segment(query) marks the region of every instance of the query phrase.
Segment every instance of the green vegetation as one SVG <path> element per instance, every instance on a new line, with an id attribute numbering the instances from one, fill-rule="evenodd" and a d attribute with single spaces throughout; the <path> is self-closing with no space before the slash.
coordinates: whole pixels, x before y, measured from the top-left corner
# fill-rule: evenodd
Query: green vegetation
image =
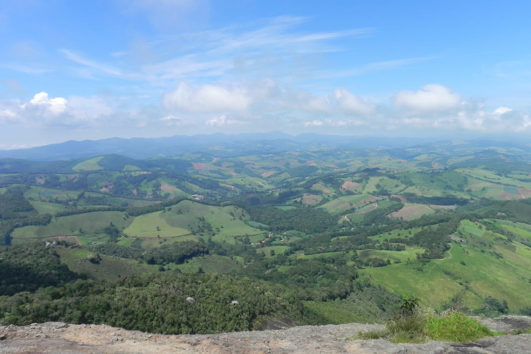
<path id="1" fill-rule="evenodd" d="M 26 291 L 34 291 L 41 287 L 55 286 L 67 282 L 77 279 L 79 276 L 71 271 L 63 264 L 60 261 L 59 255 L 51 248 L 47 248 L 42 245 L 35 244 L 30 247 L 15 246 L 5 247 L 0 247 L 0 295 L 12 295 L 19 292 Z"/>
<path id="2" fill-rule="evenodd" d="M 431 314 L 420 308 L 418 302 L 418 298 L 404 298 L 400 309 L 386 324 L 386 330 L 362 333 L 359 337 L 361 339 L 371 339 L 384 338 L 394 342 L 408 342 L 416 343 L 431 340 L 458 342 L 462 343 L 476 340 L 480 338 L 495 335 L 490 330 L 476 321 L 459 312 L 453 311 L 448 311 L 440 315 Z"/>
<path id="3" fill-rule="evenodd" d="M 476 321 L 458 312 L 449 312 L 439 317 L 432 317 L 426 321 L 425 329 L 427 337 L 437 340 L 459 342 L 473 341 L 486 336 L 491 336 L 494 334 L 484 326 L 480 324 Z"/>
<path id="4" fill-rule="evenodd" d="M 104 323 L 129 329 L 171 334 L 190 333 L 207 333 L 244 330 L 260 329 L 266 317 L 291 318 L 303 321 L 311 314 L 303 314 L 301 305 L 294 299 L 290 299 L 284 288 L 249 279 L 217 275 L 160 275 L 155 277 L 151 276 L 136 276 L 110 283 L 80 280 L 52 288 L 43 288 L 32 295 L 21 293 L 11 297 L 0 298 L 0 319 L 1 323 L 22 325 L 48 320 L 75 323 Z"/>
<path id="5" fill-rule="evenodd" d="M 403 149 L 329 149 L 321 147 L 305 151 L 276 149 L 275 153 L 257 154 L 255 150 L 217 150 L 172 158 L 136 159 L 115 155 L 93 157 L 82 160 L 39 162 L 15 160 L 0 161 L 0 243 L 7 245 L 0 250 L 0 322 L 19 323 L 52 320 L 104 323 L 166 333 L 191 333 L 259 328 L 268 318 L 287 318 L 299 323 L 388 322 L 388 338 L 411 341 L 438 338 L 461 341 L 483 332 L 462 315 L 445 310 L 456 309 L 462 313 L 493 316 L 513 313 L 530 314 L 531 270 L 531 157 L 522 150 L 501 148 L 486 151 L 480 145 L 432 145 Z M 404 294 L 412 295 L 442 315 L 394 316 Z M 208 325 L 205 314 L 212 312 L 216 318 Z M 468 326 L 475 333 L 467 333 L 459 326 Z M 186 302 L 188 296 L 194 297 L 195 303 Z"/>

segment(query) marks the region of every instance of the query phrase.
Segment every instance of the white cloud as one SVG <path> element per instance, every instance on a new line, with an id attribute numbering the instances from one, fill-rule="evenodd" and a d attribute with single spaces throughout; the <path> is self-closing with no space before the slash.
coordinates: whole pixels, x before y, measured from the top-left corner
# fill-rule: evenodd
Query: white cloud
<path id="1" fill-rule="evenodd" d="M 399 107 L 415 111 L 424 112 L 438 112 L 451 110 L 457 108 L 461 101 L 460 96 L 444 86 L 436 84 L 429 84 L 431 85 L 426 85 L 420 90 L 415 92 L 411 91 L 401 91 L 396 94 L 394 98 L 395 104 Z"/>
<path id="2" fill-rule="evenodd" d="M 44 92 L 40 92 L 35 94 L 31 100 L 27 103 L 23 105 L 23 109 L 30 109 L 33 107 L 37 107 L 42 109 L 46 114 L 48 113 L 55 116 L 61 114 L 65 112 L 67 108 L 68 101 L 63 97 L 49 98 L 48 93 Z"/>
<path id="3" fill-rule="evenodd" d="M 172 127 L 180 127 L 190 125 L 190 122 L 188 122 L 182 118 L 176 116 L 171 114 L 164 116 L 159 120 L 162 122 L 167 126 Z"/>
<path id="4" fill-rule="evenodd" d="M 318 127 L 323 126 L 324 123 L 322 121 L 318 120 L 312 120 L 314 121 L 305 122 L 304 125 L 306 127 Z"/>
<path id="5" fill-rule="evenodd" d="M 163 100 L 165 106 L 169 109 L 175 109 L 190 112 L 215 112 L 219 113 L 236 112 L 242 112 L 246 110 L 251 103 L 251 99 L 245 91 L 239 88 L 229 89 L 221 86 L 211 85 L 205 85 L 198 87 L 193 87 L 185 83 L 181 83 L 176 90 L 165 95 Z"/>
<path id="6" fill-rule="evenodd" d="M 368 103 L 359 97 L 342 88 L 335 90 L 334 96 L 341 110 L 347 113 L 351 113 L 363 115 L 368 115 L 374 111 L 374 105 Z"/>
<path id="7" fill-rule="evenodd" d="M 522 120 L 521 124 L 514 130 L 517 132 L 522 132 L 527 131 L 530 127 L 531 129 L 531 118 L 527 115 L 525 115 Z"/>
<path id="8" fill-rule="evenodd" d="M 206 121 L 205 124 L 212 127 L 220 127 L 224 126 L 239 125 L 243 123 L 240 121 L 228 119 L 226 115 L 221 115 Z"/>
<path id="9" fill-rule="evenodd" d="M 110 116 L 114 113 L 114 109 L 107 104 L 104 99 L 97 97 L 83 97 L 75 96 L 68 99 L 68 109 L 66 113 L 70 116 L 70 119 L 78 123 L 81 122 L 91 122 L 101 120 L 106 117 Z"/>
<path id="10" fill-rule="evenodd" d="M 501 115 L 500 116 L 513 111 L 513 109 L 503 106 L 501 106 L 499 107 L 493 111 L 493 114 L 497 115 Z"/>
<path id="11" fill-rule="evenodd" d="M 77 126 L 84 126 L 99 122 L 114 114 L 115 110 L 107 103 L 105 99 L 98 97 L 85 97 L 73 96 L 68 98 L 60 97 L 50 97 L 48 93 L 43 91 L 36 94 L 26 102 L 22 102 L 18 100 L 10 100 L 0 101 L 0 123 L 5 123 L 10 122 L 30 126 L 58 125 Z"/>

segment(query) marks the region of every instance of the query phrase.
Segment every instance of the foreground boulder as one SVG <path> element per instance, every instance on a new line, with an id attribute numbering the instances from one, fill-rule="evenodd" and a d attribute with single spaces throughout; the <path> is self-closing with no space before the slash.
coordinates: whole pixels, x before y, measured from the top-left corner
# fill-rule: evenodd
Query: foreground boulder
<path id="1" fill-rule="evenodd" d="M 293 327 L 288 329 L 199 335 L 161 335 L 125 330 L 104 325 L 71 325 L 54 322 L 24 326 L 0 326 L 0 353 L 25 353 L 29 352 L 50 353 L 215 353 L 442 353 L 528 353 L 531 346 L 531 334 L 511 334 L 485 338 L 469 343 L 449 343 L 432 341 L 418 344 L 396 344 L 383 340 L 352 340 L 356 335 L 364 331 L 383 329 L 383 325 L 353 323 L 340 325 L 310 326 Z M 476 318 L 492 330 L 513 333 L 531 328 L 531 318 L 522 316 L 506 316 L 494 319 Z"/>

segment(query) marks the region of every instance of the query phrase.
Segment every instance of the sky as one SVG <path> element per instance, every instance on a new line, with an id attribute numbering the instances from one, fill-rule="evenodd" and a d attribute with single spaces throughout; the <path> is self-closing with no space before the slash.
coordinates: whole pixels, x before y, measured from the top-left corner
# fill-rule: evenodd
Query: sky
<path id="1" fill-rule="evenodd" d="M 151 137 L 219 133 L 282 132 L 290 134 L 315 133 L 361 136 L 445 137 L 492 136 L 531 138 L 531 1 L 422 0 L 418 1 L 206 0 L 103 0 L 80 1 L 59 0 L 0 1 L 0 149 L 21 148 L 65 141 L 117 137 Z"/>

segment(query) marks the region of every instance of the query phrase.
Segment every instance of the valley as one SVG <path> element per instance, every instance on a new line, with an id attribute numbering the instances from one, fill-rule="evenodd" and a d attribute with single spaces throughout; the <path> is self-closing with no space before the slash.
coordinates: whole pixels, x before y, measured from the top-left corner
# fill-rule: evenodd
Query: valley
<path id="1" fill-rule="evenodd" d="M 336 147 L 332 144 L 302 148 L 280 141 L 274 153 L 257 153 L 253 147 L 235 149 L 229 144 L 171 156 L 140 158 L 117 155 L 102 155 L 53 161 L 0 159 L 0 241 L 6 245 L 0 248 L 3 279 L 0 289 L 0 323 L 18 325 L 51 320 L 78 323 L 100 323 L 161 333 L 204 333 L 261 328 L 268 319 L 287 319 L 299 324 L 336 324 L 352 322 L 383 322 L 397 309 L 403 297 L 417 297 L 423 306 L 439 311 L 454 308 L 471 315 L 531 314 L 531 156 L 527 147 L 464 142 L 433 143 L 397 148 Z M 171 311 L 175 316 L 146 318 L 144 307 L 160 314 Z M 206 311 L 212 314 L 210 322 L 200 318 Z M 173 301 L 150 304 L 153 298 Z M 192 297 L 198 303 L 191 307 L 186 298 Z M 10 269 L 24 269 L 13 275 Z"/>

